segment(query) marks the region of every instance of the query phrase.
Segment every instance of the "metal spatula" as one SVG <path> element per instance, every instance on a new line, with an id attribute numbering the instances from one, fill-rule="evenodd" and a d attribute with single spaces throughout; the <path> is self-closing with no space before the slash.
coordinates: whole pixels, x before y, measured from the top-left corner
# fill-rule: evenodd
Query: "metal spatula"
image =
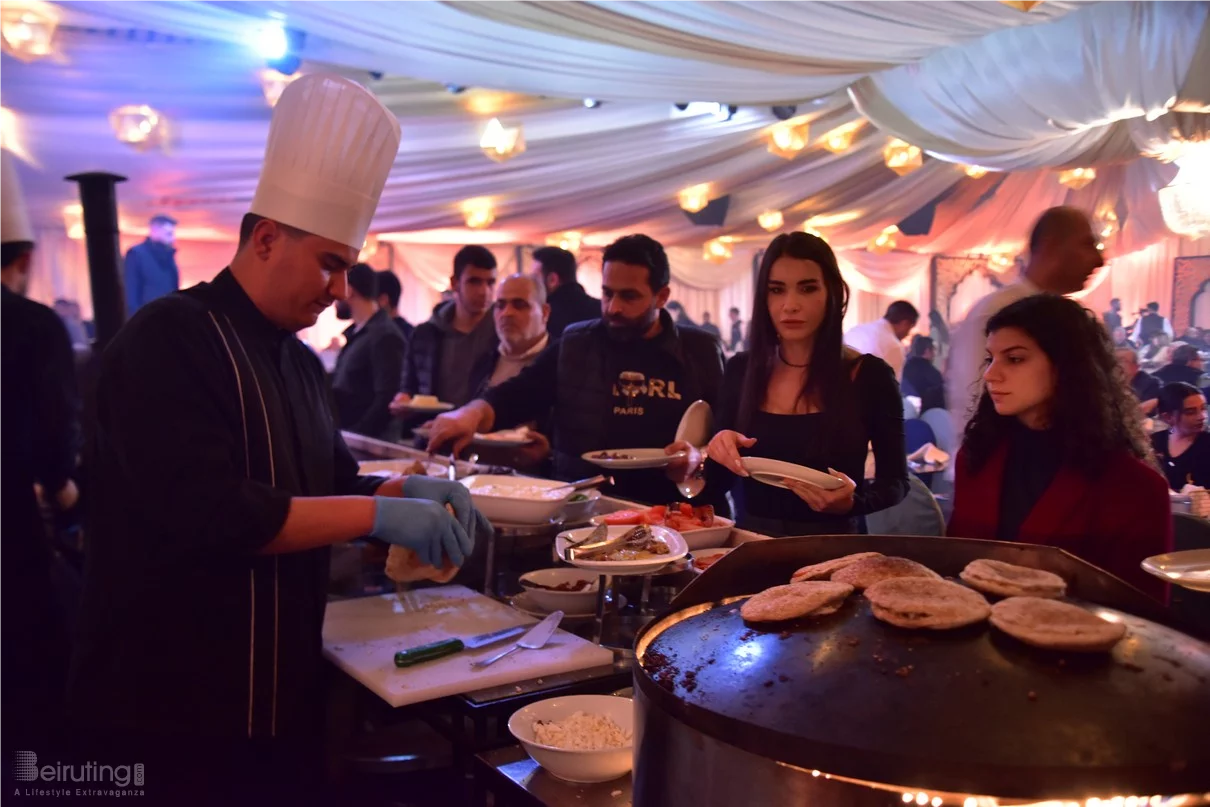
<path id="1" fill-rule="evenodd" d="M 484 669 L 520 648 L 535 650 L 542 648 L 547 642 L 560 623 L 565 614 L 561 611 L 555 611 L 550 614 L 528 632 L 512 647 L 484 661 L 471 663 L 471 668 L 478 670 Z"/>

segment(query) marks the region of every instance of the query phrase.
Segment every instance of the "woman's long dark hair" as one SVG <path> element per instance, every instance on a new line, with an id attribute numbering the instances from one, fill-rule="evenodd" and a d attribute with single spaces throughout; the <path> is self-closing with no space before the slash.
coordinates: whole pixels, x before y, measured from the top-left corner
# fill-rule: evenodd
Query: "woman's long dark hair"
<path id="1" fill-rule="evenodd" d="M 843 321 L 849 299 L 849 289 L 842 277 L 833 251 L 822 238 L 803 232 L 778 234 L 764 253 L 754 291 L 749 356 L 740 402 L 737 423 L 741 431 L 750 427 L 754 415 L 764 404 L 771 373 L 777 359 L 778 337 L 768 306 L 768 284 L 773 264 L 782 257 L 813 261 L 821 267 L 823 285 L 828 295 L 825 316 L 815 336 L 809 370 L 801 394 L 802 401 L 815 402 L 828 419 L 852 409 L 854 396 L 843 341 Z M 825 434 L 833 434 L 833 429 L 826 429 Z"/>
<path id="2" fill-rule="evenodd" d="M 1049 415 L 1050 438 L 1060 443 L 1061 459 L 1094 479 L 1105 467 L 1110 454 L 1123 450 L 1144 461 L 1153 462 L 1149 444 L 1143 434 L 1137 400 L 1128 391 L 1128 385 L 1116 362 L 1109 336 L 1094 314 L 1072 300 L 1054 295 L 1042 294 L 1025 298 L 999 311 L 988 322 L 986 334 L 1011 326 L 1028 334 L 1048 357 L 1056 372 L 1056 384 Z M 999 415 L 985 389 L 964 435 L 963 450 L 971 470 L 977 473 L 1015 426 L 1017 418 Z"/>

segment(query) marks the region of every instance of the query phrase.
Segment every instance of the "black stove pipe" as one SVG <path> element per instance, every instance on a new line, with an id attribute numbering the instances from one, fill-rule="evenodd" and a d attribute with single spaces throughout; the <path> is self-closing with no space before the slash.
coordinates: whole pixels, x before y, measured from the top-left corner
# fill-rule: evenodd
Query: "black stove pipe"
<path id="1" fill-rule="evenodd" d="M 126 321 L 124 282 L 122 276 L 116 196 L 116 183 L 126 181 L 125 177 L 105 172 L 86 172 L 64 178 L 79 184 L 94 313 L 95 333 L 94 355 L 98 355 Z"/>

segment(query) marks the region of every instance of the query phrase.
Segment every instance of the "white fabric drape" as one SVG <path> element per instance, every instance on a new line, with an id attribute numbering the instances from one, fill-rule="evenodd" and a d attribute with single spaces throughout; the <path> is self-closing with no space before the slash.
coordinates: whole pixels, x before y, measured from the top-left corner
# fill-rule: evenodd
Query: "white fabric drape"
<path id="1" fill-rule="evenodd" d="M 1113 2 L 1091 5 L 1045 26 L 997 31 L 971 43 L 936 52 L 915 65 L 881 72 L 858 81 L 849 91 L 859 109 L 879 127 L 950 161 L 973 163 L 1002 170 L 1131 159 L 1139 152 L 1126 120 L 1162 114 L 1174 104 L 1180 105 L 1186 77 L 1210 71 L 1210 49 L 1199 50 L 1208 12 L 1206 3 L 1156 2 Z"/>
<path id="2" fill-rule="evenodd" d="M 541 95 L 669 102 L 674 100 L 717 99 L 733 103 L 767 103 L 815 97 L 834 92 L 867 72 L 920 59 L 932 52 L 1005 27 L 1026 27 L 1064 16 L 1079 4 L 1051 1 L 1027 15 L 988 3 L 764 3 L 516 3 L 242 2 L 65 3 L 69 22 L 80 25 L 122 25 L 243 45 L 275 12 L 307 36 L 307 58 L 328 63 L 469 86 L 493 86 Z"/>

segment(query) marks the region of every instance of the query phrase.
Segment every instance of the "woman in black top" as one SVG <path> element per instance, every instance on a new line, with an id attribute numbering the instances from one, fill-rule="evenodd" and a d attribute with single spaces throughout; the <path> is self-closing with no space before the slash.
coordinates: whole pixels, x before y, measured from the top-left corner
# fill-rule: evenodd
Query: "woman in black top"
<path id="1" fill-rule="evenodd" d="M 1172 490 L 1179 491 L 1187 484 L 1210 488 L 1210 435 L 1206 431 L 1206 399 L 1198 388 L 1186 383 L 1172 383 L 1163 387 L 1159 395 L 1158 415 L 1169 426 L 1169 430 L 1152 435 L 1152 446 Z"/>
<path id="2" fill-rule="evenodd" d="M 878 357 L 859 354 L 843 345 L 842 324 L 849 293 L 831 249 L 823 239 L 800 231 L 775 237 L 762 259 L 751 319 L 751 350 L 734 355 L 725 368 L 717 426 L 721 428 L 707 447 L 710 459 L 743 479 L 734 487 L 739 525 L 771 536 L 857 533 L 858 516 L 898 504 L 908 490 L 900 393 L 892 369 Z M 740 456 L 758 456 L 790 462 L 829 473 L 845 484 L 834 492 L 805 482 L 785 479 L 788 489 L 773 488 L 747 477 Z M 876 479 L 867 485 L 863 474 L 868 443 L 872 442 L 877 466 Z"/>

